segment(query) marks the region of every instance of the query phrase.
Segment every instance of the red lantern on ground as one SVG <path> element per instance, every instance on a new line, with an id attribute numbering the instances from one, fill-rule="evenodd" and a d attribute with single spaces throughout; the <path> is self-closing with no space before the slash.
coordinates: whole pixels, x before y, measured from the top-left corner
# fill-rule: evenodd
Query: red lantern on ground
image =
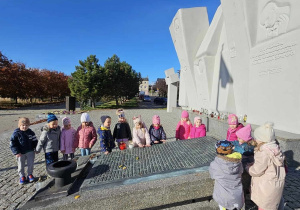
<path id="1" fill-rule="evenodd" d="M 121 150 L 125 150 L 126 148 L 126 144 L 123 142 L 121 142 L 119 148 Z"/>

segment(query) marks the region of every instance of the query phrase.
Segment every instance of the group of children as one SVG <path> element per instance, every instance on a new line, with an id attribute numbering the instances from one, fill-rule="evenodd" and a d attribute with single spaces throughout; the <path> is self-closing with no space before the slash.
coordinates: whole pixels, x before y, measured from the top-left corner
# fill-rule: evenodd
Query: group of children
<path id="1" fill-rule="evenodd" d="M 257 205 L 259 210 L 274 209 L 284 209 L 283 191 L 286 173 L 285 166 L 285 158 L 275 138 L 275 133 L 273 129 L 273 123 L 268 122 L 254 130 L 254 139 L 251 135 L 252 128 L 250 124 L 244 127 L 243 124 L 239 123 L 236 115 L 232 114 L 228 116 L 228 122 L 229 126 L 227 134 L 227 139 L 218 141 L 215 146 L 217 155 L 210 165 L 209 172 L 211 176 L 215 181 L 213 196 L 214 200 L 218 203 L 221 210 L 230 209 L 241 209 L 244 205 L 244 196 L 245 188 L 250 188 L 251 200 Z M 247 182 L 244 179 L 244 171 L 251 176 L 251 186 L 247 186 Z"/>
<path id="2" fill-rule="evenodd" d="M 236 115 L 232 114 L 228 116 L 228 128 L 226 140 L 218 141 L 215 146 L 217 155 L 215 159 L 211 162 L 209 170 L 211 176 L 215 181 L 213 197 L 219 205 L 221 209 L 241 209 L 244 204 L 244 196 L 245 188 L 250 188 L 251 194 L 251 200 L 255 202 L 259 207 L 259 209 L 283 209 L 283 200 L 282 196 L 286 172 L 284 164 L 284 156 L 276 140 L 272 123 L 267 123 L 255 129 L 253 139 L 251 135 L 252 128 L 250 124 L 244 127 L 243 124 L 239 123 Z M 47 124 L 42 127 L 42 132 L 38 141 L 35 134 L 29 127 L 30 123 L 28 118 L 20 118 L 17 129 L 13 132 L 10 143 L 10 147 L 18 162 L 18 171 L 20 178 L 20 184 L 24 184 L 27 181 L 34 182 L 33 169 L 35 154 L 44 149 L 46 165 L 58 161 L 58 151 L 60 150 L 63 154 L 63 159 L 67 160 L 69 155 L 72 160 L 76 148 L 80 148 L 81 156 L 90 155 L 92 146 L 96 143 L 98 133 L 100 141 L 100 153 L 109 154 L 116 145 L 122 150 L 128 147 L 131 139 L 133 147 L 149 147 L 153 145 L 166 142 L 166 134 L 160 122 L 160 116 L 154 115 L 152 119 L 152 124 L 149 129 L 142 120 L 141 116 L 133 117 L 134 127 L 132 133 L 123 109 L 118 109 L 116 113 L 118 117 L 118 121 L 115 126 L 113 132 L 111 132 L 111 117 L 107 115 L 100 116 L 101 124 L 96 132 L 95 128 L 88 113 L 81 114 L 81 124 L 76 130 L 72 128 L 70 118 L 66 117 L 62 119 L 63 129 L 60 128 L 57 117 L 53 114 L 48 114 Z M 200 117 L 194 117 L 194 126 L 189 119 L 189 115 L 187 111 L 183 111 L 181 115 L 181 119 L 178 123 L 176 129 L 176 140 L 184 140 L 206 136 L 206 129 Z M 251 186 L 243 186 L 242 181 L 242 175 L 244 170 L 252 177 Z M 24 171 L 25 160 L 27 160 L 28 172 L 27 178 Z"/>
<path id="3" fill-rule="evenodd" d="M 18 128 L 12 134 L 10 142 L 10 147 L 18 162 L 18 171 L 20 178 L 20 184 L 24 184 L 26 182 L 33 182 L 35 179 L 33 175 L 33 169 L 35 154 L 41 153 L 42 148 L 45 154 L 45 161 L 47 166 L 58 161 L 58 154 L 59 149 L 63 155 L 63 160 L 67 160 L 69 156 L 73 160 L 76 148 L 79 148 L 82 156 L 90 155 L 91 149 L 96 142 L 98 133 L 100 140 L 100 153 L 109 154 L 116 146 L 115 141 L 121 150 L 126 149 L 129 145 L 128 141 L 132 140 L 132 145 L 135 147 L 149 147 L 154 144 L 164 143 L 166 140 L 166 134 L 160 122 L 160 118 L 157 114 L 153 116 L 153 123 L 148 130 L 144 122 L 142 121 L 141 116 L 133 118 L 134 126 L 132 133 L 128 123 L 123 109 L 118 109 L 116 113 L 118 117 L 118 121 L 116 124 L 112 133 L 110 128 L 111 124 L 111 117 L 106 115 L 100 116 L 101 124 L 96 132 L 96 130 L 92 122 L 88 113 L 83 113 L 81 116 L 81 124 L 76 130 L 72 127 L 70 118 L 66 117 L 62 119 L 63 129 L 60 128 L 57 117 L 53 114 L 49 112 L 47 119 L 47 124 L 42 127 L 39 141 L 34 132 L 29 128 L 30 122 L 28 118 L 19 118 Z M 27 160 L 27 176 L 26 178 L 24 170 L 25 164 L 25 160 Z"/>

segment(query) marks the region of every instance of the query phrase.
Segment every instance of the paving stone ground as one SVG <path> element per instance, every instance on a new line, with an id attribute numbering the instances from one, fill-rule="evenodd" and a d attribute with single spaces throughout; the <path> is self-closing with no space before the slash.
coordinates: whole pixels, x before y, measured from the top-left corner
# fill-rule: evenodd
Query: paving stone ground
<path id="1" fill-rule="evenodd" d="M 22 116 L 30 116 L 32 122 L 36 117 L 36 116 L 52 109 L 48 108 L 40 109 L 30 109 L 18 111 L 6 111 L 0 110 L 0 121 L 4 128 L 0 128 L 0 209 L 15 209 L 23 206 L 36 191 L 36 183 L 30 183 L 23 185 L 19 185 L 19 179 L 17 171 L 17 163 L 15 158 L 9 148 L 9 141 L 13 130 L 17 125 L 18 118 Z M 148 109 L 149 105 L 143 105 L 138 109 L 129 109 L 125 111 L 131 129 L 133 125 L 132 117 L 140 114 L 148 127 L 152 122 L 152 116 L 156 114 L 160 115 L 162 124 L 166 132 L 168 141 L 174 141 L 175 131 L 176 125 L 180 118 L 178 114 L 167 113 L 165 109 Z M 285 209 L 300 209 L 300 170 L 291 169 L 287 175 L 284 193 L 284 197 L 286 201 L 286 205 Z M 100 127 L 100 115 L 110 115 L 112 118 L 112 129 L 117 120 L 117 117 L 114 110 L 97 110 L 89 112 L 95 127 Z M 46 175 L 45 166 L 44 153 L 42 152 L 35 157 L 34 175 L 37 177 Z M 79 113 L 74 115 L 68 115 L 71 119 L 73 128 L 77 128 L 80 124 L 80 117 Z M 38 138 L 40 135 L 40 128 L 44 123 L 31 126 L 31 128 L 36 134 Z M 99 152 L 99 140 L 92 149 L 92 152 Z M 200 205 L 195 204 L 191 205 L 191 209 L 201 209 Z M 64 115 L 58 115 L 59 119 L 59 123 L 61 126 L 61 120 Z M 59 109 L 63 110 L 64 108 L 57 106 L 55 110 Z M 76 151 L 76 156 L 79 156 L 79 150 Z M 185 206 L 185 210 L 190 207 Z M 60 153 L 60 159 L 62 156 Z"/>

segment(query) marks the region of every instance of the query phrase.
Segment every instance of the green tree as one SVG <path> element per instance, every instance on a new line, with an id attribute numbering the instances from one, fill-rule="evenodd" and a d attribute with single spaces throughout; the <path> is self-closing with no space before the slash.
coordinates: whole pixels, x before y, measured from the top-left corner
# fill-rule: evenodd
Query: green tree
<path id="1" fill-rule="evenodd" d="M 68 81 L 69 87 L 71 91 L 71 95 L 75 97 L 80 102 L 81 108 L 90 98 L 92 107 L 95 107 L 95 103 L 102 97 L 103 93 L 103 86 L 102 82 L 103 74 L 103 69 L 98 63 L 99 60 L 96 57 L 96 55 L 90 55 L 86 60 L 82 61 L 80 59 L 79 63 L 80 65 L 75 67 L 76 71 L 72 73 Z"/>
<path id="2" fill-rule="evenodd" d="M 119 57 L 118 56 L 114 54 L 112 57 L 107 59 L 104 65 L 105 79 L 104 85 L 105 87 L 105 94 L 110 97 L 114 98 L 118 107 L 119 103 L 119 99 L 124 98 L 128 99 L 128 97 L 133 97 L 138 91 L 140 76 L 140 74 L 136 73 L 132 68 L 132 66 L 125 62 L 121 62 Z"/>

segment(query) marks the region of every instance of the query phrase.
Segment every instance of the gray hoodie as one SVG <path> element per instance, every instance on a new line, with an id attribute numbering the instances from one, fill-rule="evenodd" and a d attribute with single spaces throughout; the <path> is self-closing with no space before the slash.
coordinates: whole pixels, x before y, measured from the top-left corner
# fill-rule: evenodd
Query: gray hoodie
<path id="1" fill-rule="evenodd" d="M 227 209 L 233 209 L 235 208 L 240 209 L 243 207 L 244 203 L 243 187 L 242 186 L 241 178 L 243 171 L 241 160 L 218 155 L 210 165 L 209 170 L 212 179 L 215 179 L 215 183 L 214 187 L 213 198 L 218 204 Z"/>
<path id="2" fill-rule="evenodd" d="M 60 147 L 60 137 L 61 133 L 60 126 L 54 129 L 50 129 L 47 124 L 44 126 L 43 126 L 41 130 L 42 132 L 37 146 L 36 149 L 37 152 L 40 152 L 43 147 L 44 152 L 46 153 L 59 151 Z"/>

